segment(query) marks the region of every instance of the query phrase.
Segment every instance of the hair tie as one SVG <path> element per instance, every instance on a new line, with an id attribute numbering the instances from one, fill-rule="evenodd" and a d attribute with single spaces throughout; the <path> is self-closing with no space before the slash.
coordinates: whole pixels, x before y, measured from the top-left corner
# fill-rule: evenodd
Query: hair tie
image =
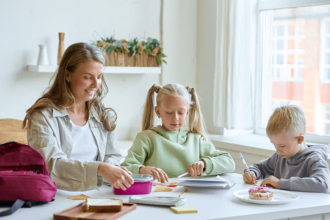
<path id="1" fill-rule="evenodd" d="M 152 90 L 157 93 L 158 93 L 161 87 L 155 84 L 152 86 Z"/>
<path id="2" fill-rule="evenodd" d="M 186 88 L 189 93 L 192 94 L 196 91 L 195 90 L 193 87 L 187 86 Z"/>

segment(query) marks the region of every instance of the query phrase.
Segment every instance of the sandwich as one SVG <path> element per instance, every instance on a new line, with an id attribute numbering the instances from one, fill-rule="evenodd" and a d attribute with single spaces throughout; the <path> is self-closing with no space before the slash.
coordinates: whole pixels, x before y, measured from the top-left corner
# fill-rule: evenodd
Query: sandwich
<path id="1" fill-rule="evenodd" d="M 122 210 L 123 202 L 123 200 L 121 199 L 115 199 L 107 198 L 95 199 L 89 198 L 86 200 L 85 211 L 88 212 L 118 212 Z"/>

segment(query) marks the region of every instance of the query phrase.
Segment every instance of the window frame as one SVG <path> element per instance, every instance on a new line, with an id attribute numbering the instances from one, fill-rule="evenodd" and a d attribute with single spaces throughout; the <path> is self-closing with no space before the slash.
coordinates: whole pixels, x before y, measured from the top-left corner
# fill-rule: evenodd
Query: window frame
<path id="1" fill-rule="evenodd" d="M 330 55 L 330 47 L 328 50 L 326 47 L 325 38 L 324 36 L 321 40 L 321 44 L 320 65 L 320 82 L 324 84 L 329 84 L 330 82 L 330 77 L 329 79 L 325 79 L 324 74 L 325 76 L 325 68 L 328 67 L 330 71 L 330 64 L 325 64 L 325 54 L 327 51 Z M 327 18 L 328 19 L 323 19 L 321 25 L 321 29 L 320 27 L 322 34 L 323 34 L 330 38 L 330 33 L 324 33 L 326 28 L 326 26 L 325 28 L 326 23 L 330 23 L 330 18 Z M 330 15 L 328 16 L 330 17 Z"/>
<path id="2" fill-rule="evenodd" d="M 261 20 L 260 11 L 299 7 L 313 6 L 325 4 L 330 4 L 330 0 L 265 0 L 267 1 L 258 0 L 257 19 L 257 42 L 256 67 L 255 86 L 256 84 L 255 95 L 255 118 L 254 133 L 261 135 L 266 135 L 266 128 L 260 128 L 259 125 L 261 124 L 262 116 L 262 104 L 264 97 L 263 91 L 263 87 L 262 68 L 263 70 L 262 61 L 263 54 L 262 41 Z M 326 135 L 317 135 L 309 133 L 305 133 L 305 141 L 310 143 L 329 144 L 330 142 L 330 136 Z"/>
<path id="3" fill-rule="evenodd" d="M 323 104 L 323 112 L 325 124 L 324 130 L 326 130 L 326 124 L 330 125 L 330 119 L 327 119 L 327 110 L 328 112 L 327 107 L 329 107 L 329 116 L 330 114 L 330 104 Z"/>

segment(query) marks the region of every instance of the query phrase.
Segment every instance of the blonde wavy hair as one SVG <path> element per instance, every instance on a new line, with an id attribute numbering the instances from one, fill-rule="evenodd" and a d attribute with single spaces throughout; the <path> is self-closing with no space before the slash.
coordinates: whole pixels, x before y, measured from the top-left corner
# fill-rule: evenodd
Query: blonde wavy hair
<path id="1" fill-rule="evenodd" d="M 299 106 L 293 105 L 288 105 L 286 106 L 282 106 L 275 109 L 269 120 L 266 128 L 266 132 L 268 136 L 269 137 L 280 134 L 284 131 L 286 132 L 290 132 L 295 136 L 301 135 L 305 135 L 306 131 L 306 121 L 305 116 L 303 111 Z"/>
<path id="2" fill-rule="evenodd" d="M 154 101 L 154 94 L 157 93 L 156 103 L 159 107 L 164 97 L 169 95 L 172 96 L 179 95 L 183 97 L 187 101 L 190 111 L 188 117 L 189 119 L 187 125 L 187 129 L 189 133 L 193 133 L 200 134 L 203 138 L 211 143 L 208 138 L 206 134 L 206 129 L 202 113 L 201 112 L 198 96 L 194 88 L 188 87 L 190 86 L 185 87 L 179 84 L 173 83 L 175 84 L 169 84 L 161 86 L 155 84 L 150 88 L 148 92 L 147 97 L 144 108 L 142 122 L 142 131 L 147 130 L 153 127 L 155 116 L 153 99 Z"/>
<path id="3" fill-rule="evenodd" d="M 40 98 L 25 112 L 27 113 L 22 124 L 23 129 L 31 127 L 31 117 L 34 112 L 38 112 L 49 108 L 53 108 L 57 110 L 61 110 L 69 108 L 74 105 L 75 99 L 71 89 L 69 85 L 66 81 L 66 76 L 68 73 L 72 73 L 77 69 L 80 64 L 86 61 L 95 61 L 104 65 L 105 61 L 105 53 L 96 46 L 92 46 L 86 43 L 75 43 L 67 48 L 60 62 L 57 72 L 55 72 L 50 81 L 49 86 L 45 91 L 41 98 Z M 101 85 L 96 91 L 94 96 L 91 100 L 86 102 L 86 111 L 93 115 L 93 112 L 89 110 L 94 107 L 104 127 L 108 131 L 113 131 L 116 126 L 117 114 L 112 108 L 103 108 L 102 101 L 108 92 L 108 88 L 103 76 Z"/>

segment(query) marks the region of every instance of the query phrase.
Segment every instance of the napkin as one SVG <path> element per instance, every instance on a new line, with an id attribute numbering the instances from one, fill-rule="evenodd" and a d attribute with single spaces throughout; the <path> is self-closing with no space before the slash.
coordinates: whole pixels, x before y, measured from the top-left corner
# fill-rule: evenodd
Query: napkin
<path id="1" fill-rule="evenodd" d="M 172 190 L 173 189 L 165 186 L 160 186 L 158 184 L 153 192 L 171 192 Z"/>
<path id="2" fill-rule="evenodd" d="M 67 197 L 68 199 L 75 200 L 86 200 L 88 198 L 92 198 L 83 194 L 79 194 L 81 195 Z"/>
<path id="3" fill-rule="evenodd" d="M 170 210 L 174 212 L 179 214 L 186 213 L 198 213 L 198 210 L 191 206 L 180 206 L 178 207 L 171 207 Z"/>

